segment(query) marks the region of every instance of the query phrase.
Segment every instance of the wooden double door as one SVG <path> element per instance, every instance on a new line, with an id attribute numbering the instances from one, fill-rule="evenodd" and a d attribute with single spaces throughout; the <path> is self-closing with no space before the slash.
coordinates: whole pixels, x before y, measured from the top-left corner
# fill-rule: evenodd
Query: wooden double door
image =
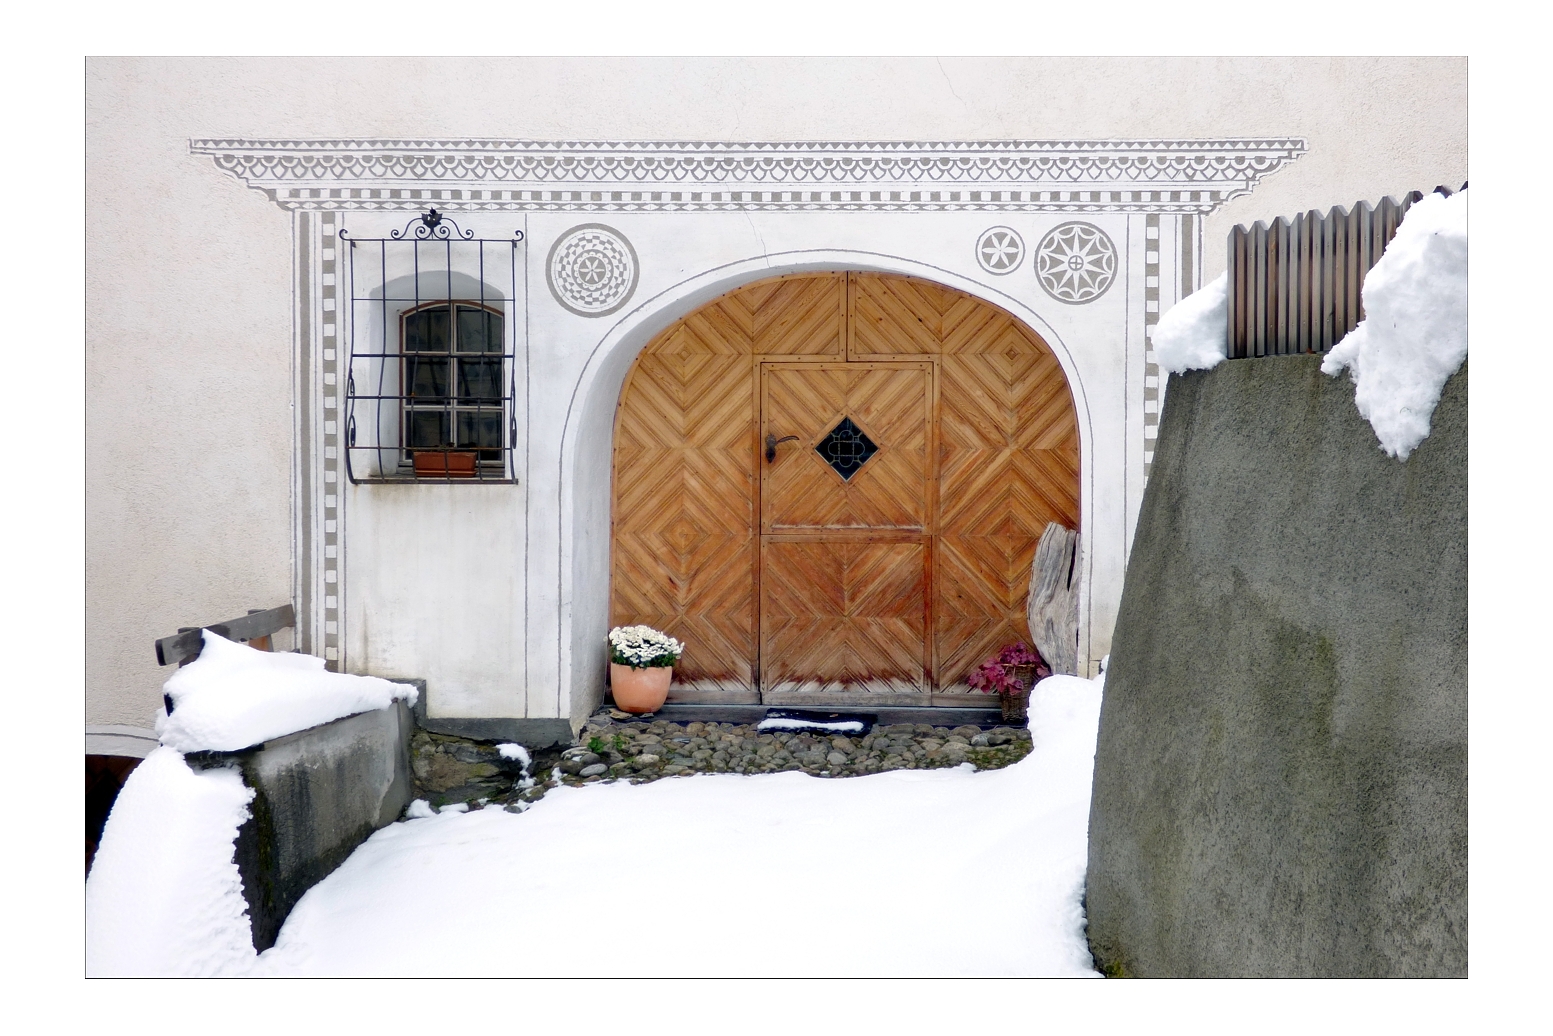
<path id="1" fill-rule="evenodd" d="M 1029 640 L 1023 612 L 1030 562 L 1048 520 L 1077 528 L 1079 455 L 1072 400 L 1060 367 L 1044 342 L 1002 309 L 928 281 L 880 274 L 828 273 L 780 277 L 745 286 L 714 301 L 665 330 L 642 352 L 625 383 L 615 422 L 611 608 L 613 624 L 648 623 L 686 641 L 670 700 L 866 707 L 871 704 L 960 704 L 968 700 L 968 670 L 1007 641 Z"/>

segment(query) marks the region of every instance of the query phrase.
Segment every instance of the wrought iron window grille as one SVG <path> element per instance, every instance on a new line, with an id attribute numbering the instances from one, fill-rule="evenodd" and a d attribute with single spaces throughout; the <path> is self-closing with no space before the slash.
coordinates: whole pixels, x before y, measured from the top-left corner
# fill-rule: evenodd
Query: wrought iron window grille
<path id="1" fill-rule="evenodd" d="M 345 391 L 346 475 L 353 484 L 396 483 L 515 483 L 517 304 L 520 230 L 510 238 L 481 239 L 444 213 L 431 209 L 385 237 L 355 238 L 344 227 L 337 233 L 348 254 L 348 360 Z"/>
<path id="2" fill-rule="evenodd" d="M 852 477 L 879 449 L 847 416 L 815 445 L 815 449 L 825 461 L 847 482 Z"/>

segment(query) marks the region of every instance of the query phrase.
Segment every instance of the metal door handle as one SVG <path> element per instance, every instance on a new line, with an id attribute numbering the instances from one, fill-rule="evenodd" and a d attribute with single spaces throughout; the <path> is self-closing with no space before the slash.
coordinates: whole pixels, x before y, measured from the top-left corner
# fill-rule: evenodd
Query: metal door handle
<path id="1" fill-rule="evenodd" d="M 774 463 L 777 445 L 786 441 L 795 441 L 800 438 L 795 435 L 790 435 L 779 438 L 772 433 L 768 433 L 765 438 L 765 456 L 768 463 Z"/>

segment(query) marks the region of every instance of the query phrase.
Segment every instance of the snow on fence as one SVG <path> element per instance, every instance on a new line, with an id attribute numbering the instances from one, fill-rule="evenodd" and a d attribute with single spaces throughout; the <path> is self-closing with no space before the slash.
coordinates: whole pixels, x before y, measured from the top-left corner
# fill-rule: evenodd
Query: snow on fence
<path id="1" fill-rule="evenodd" d="M 1326 352 L 1357 326 L 1362 317 L 1361 290 L 1367 273 L 1379 260 L 1409 208 L 1426 195 L 1414 190 L 1399 202 L 1387 197 L 1374 206 L 1360 201 L 1350 212 L 1339 206 L 1324 214 L 1314 209 L 1288 220 L 1280 217 L 1269 226 L 1261 222 L 1231 229 L 1228 242 L 1228 358 L 1240 358 Z M 1452 196 L 1453 190 L 1438 185 L 1432 192 Z"/>

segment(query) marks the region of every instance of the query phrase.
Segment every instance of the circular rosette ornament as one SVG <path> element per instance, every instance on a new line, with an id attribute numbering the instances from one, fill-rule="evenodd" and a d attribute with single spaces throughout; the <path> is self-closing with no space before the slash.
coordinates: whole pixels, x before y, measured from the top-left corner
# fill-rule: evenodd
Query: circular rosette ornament
<path id="1" fill-rule="evenodd" d="M 995 226 L 984 231 L 978 239 L 976 249 L 978 262 L 986 272 L 996 275 L 1005 275 L 1013 272 L 1023 260 L 1026 247 L 1017 232 L 1007 226 Z"/>
<path id="2" fill-rule="evenodd" d="M 615 312 L 631 297 L 637 284 L 638 264 L 635 252 L 628 240 L 615 229 L 599 224 L 585 224 L 570 229 L 560 236 L 550 250 L 546 266 L 547 281 L 553 295 L 563 307 L 582 316 L 597 317 Z"/>
<path id="3" fill-rule="evenodd" d="M 1043 289 L 1057 301 L 1070 304 L 1088 303 L 1104 294 L 1115 279 L 1117 267 L 1117 252 L 1110 238 L 1099 228 L 1087 222 L 1076 221 L 1063 224 L 1050 231 L 1041 241 L 1035 253 L 1036 272 Z"/>

